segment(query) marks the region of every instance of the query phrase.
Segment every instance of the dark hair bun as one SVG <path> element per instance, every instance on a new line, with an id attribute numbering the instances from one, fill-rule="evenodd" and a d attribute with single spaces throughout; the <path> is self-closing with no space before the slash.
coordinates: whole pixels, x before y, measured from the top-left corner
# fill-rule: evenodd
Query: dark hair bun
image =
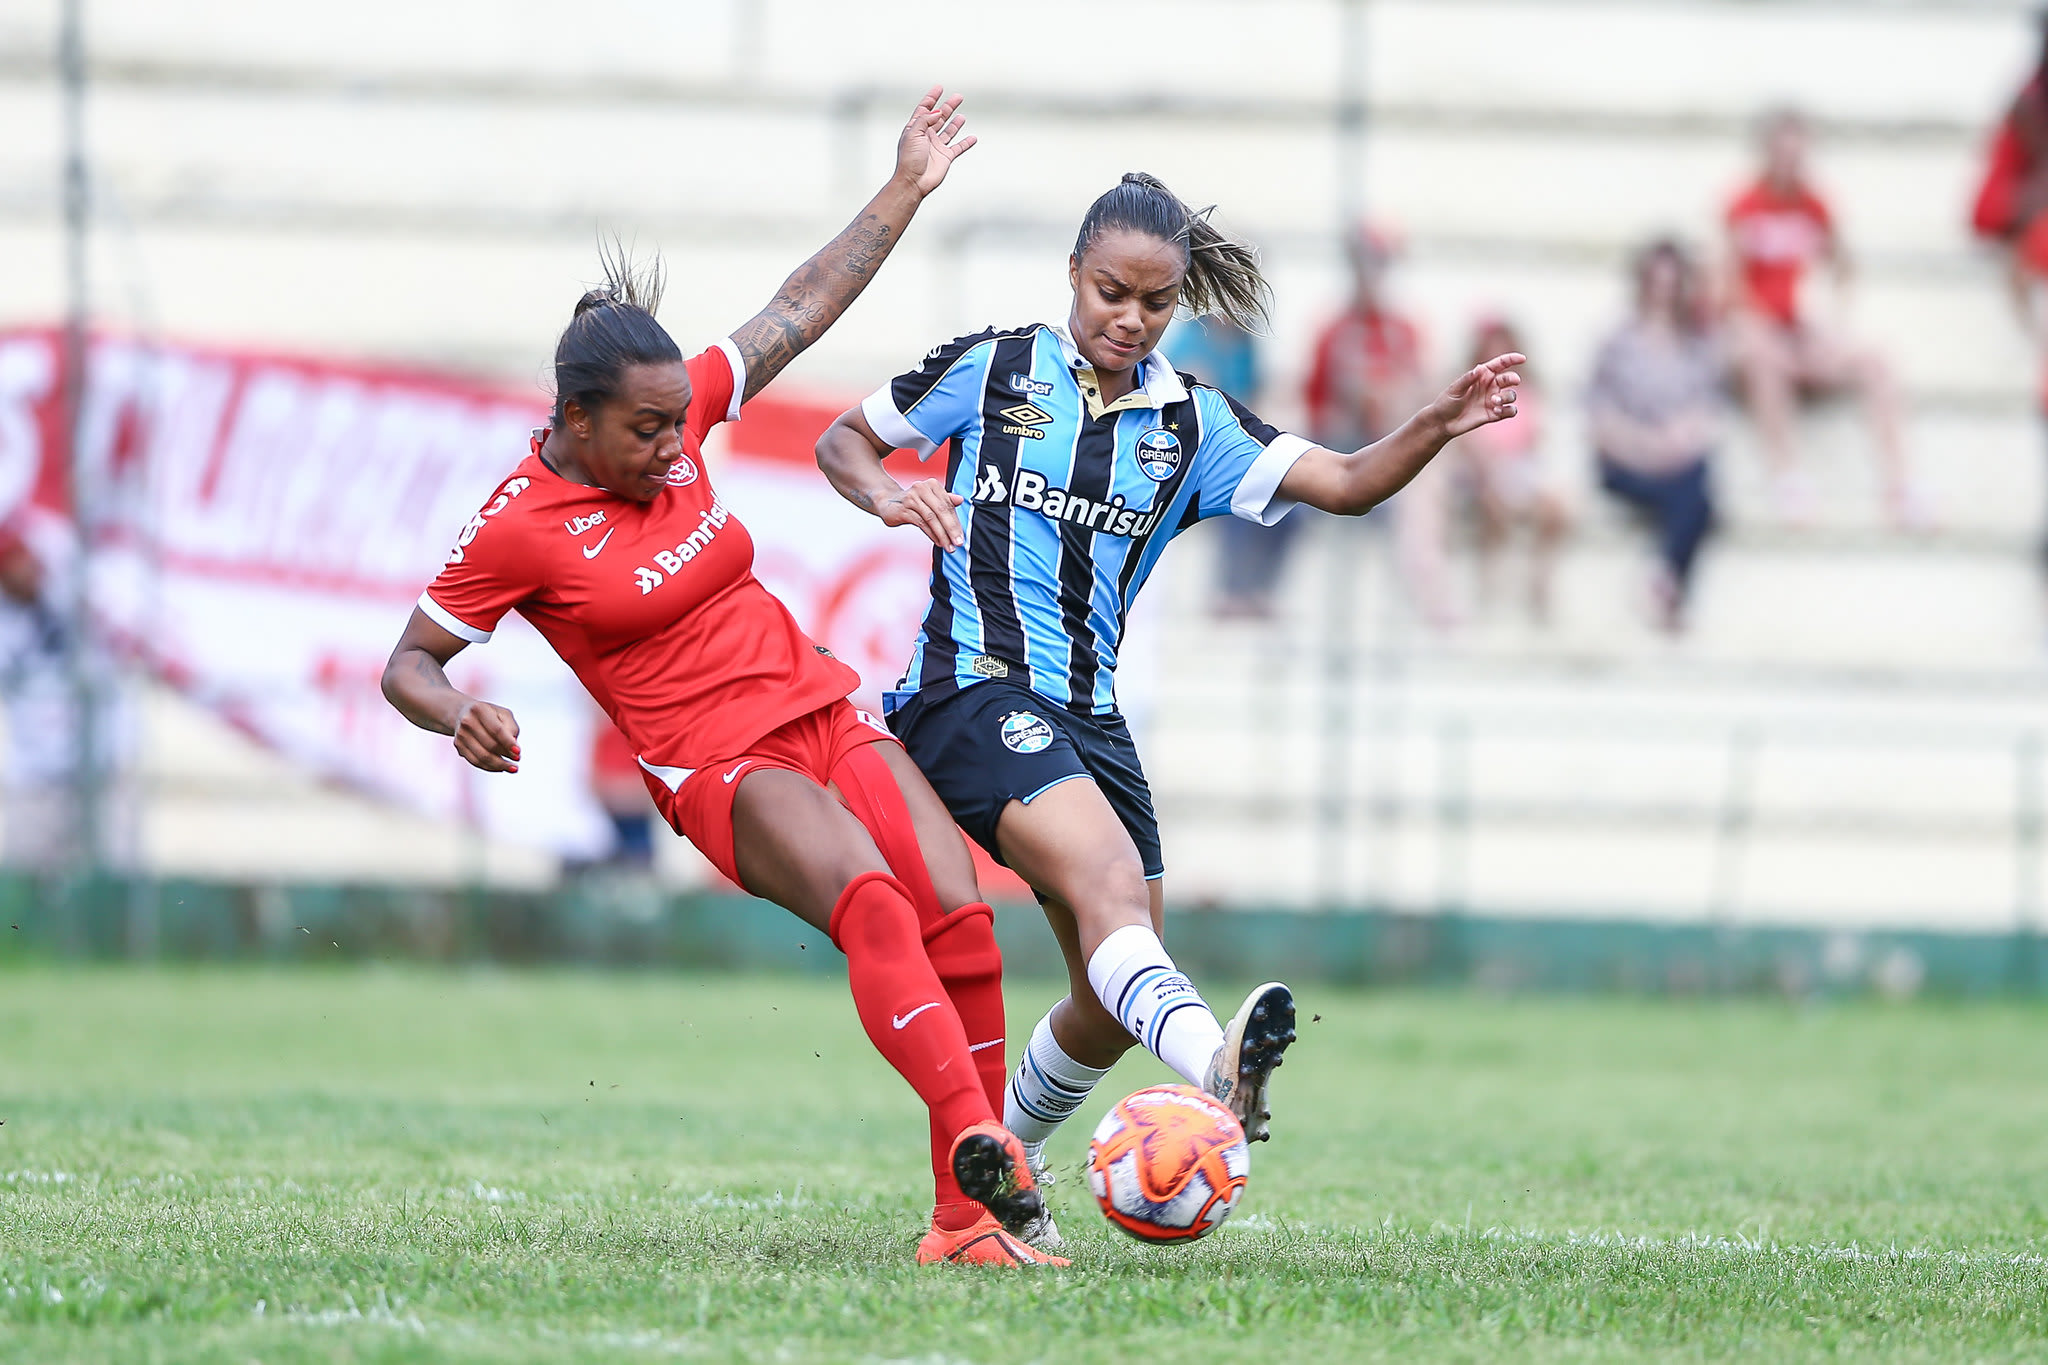
<path id="1" fill-rule="evenodd" d="M 607 286 L 590 290 L 583 294 L 575 306 L 572 316 L 580 316 L 591 309 L 615 306 L 619 301 L 611 286 Z"/>

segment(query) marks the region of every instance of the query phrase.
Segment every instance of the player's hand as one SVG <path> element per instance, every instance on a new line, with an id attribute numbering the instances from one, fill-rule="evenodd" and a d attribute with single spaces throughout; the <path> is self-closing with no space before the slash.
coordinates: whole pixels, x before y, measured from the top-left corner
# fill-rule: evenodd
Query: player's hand
<path id="1" fill-rule="evenodd" d="M 921 530 L 942 550 L 951 551 L 964 544 L 964 535 L 955 509 L 964 502 L 963 497 L 948 491 L 938 479 L 924 479 L 878 501 L 875 508 L 876 515 L 888 526 L 912 525 Z"/>
<path id="2" fill-rule="evenodd" d="M 927 195 L 943 181 L 954 159 L 968 151 L 978 140 L 972 135 L 959 137 L 965 119 L 956 113 L 965 96 L 955 94 L 947 99 L 942 85 L 935 85 L 917 105 L 899 139 L 896 176 L 912 185 L 920 195 Z"/>
<path id="3" fill-rule="evenodd" d="M 481 771 L 517 773 L 520 754 L 518 742 L 519 727 L 510 710 L 479 700 L 470 700 L 459 713 L 454 728 L 454 748 L 463 759 Z"/>
<path id="4" fill-rule="evenodd" d="M 1513 367 L 1526 363 L 1527 357 L 1520 353 L 1505 353 L 1474 367 L 1455 380 L 1430 406 L 1431 414 L 1441 423 L 1447 439 L 1516 415 L 1516 387 L 1522 380 Z"/>

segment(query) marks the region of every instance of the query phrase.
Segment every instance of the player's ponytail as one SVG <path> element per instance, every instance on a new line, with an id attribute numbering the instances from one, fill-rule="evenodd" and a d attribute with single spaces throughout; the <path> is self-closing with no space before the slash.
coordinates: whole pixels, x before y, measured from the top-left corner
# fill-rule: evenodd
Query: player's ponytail
<path id="1" fill-rule="evenodd" d="M 1104 230 L 1135 230 L 1183 245 L 1188 263 L 1181 301 L 1192 315 L 1219 314 L 1246 331 L 1262 331 L 1266 323 L 1270 289 L 1262 274 L 1256 248 L 1226 236 L 1209 220 L 1215 206 L 1193 211 L 1152 174 L 1131 171 L 1089 207 L 1076 238 L 1075 255 L 1080 257 Z"/>
<path id="2" fill-rule="evenodd" d="M 554 367 L 556 397 L 552 419 L 558 427 L 564 419 L 564 404 L 572 399 L 588 413 L 615 395 L 624 369 L 634 365 L 681 361 L 681 350 L 653 315 L 660 301 L 665 276 L 658 256 L 644 266 L 636 265 L 624 245 L 615 239 L 599 244 L 605 283 L 583 294 L 556 348 Z"/>

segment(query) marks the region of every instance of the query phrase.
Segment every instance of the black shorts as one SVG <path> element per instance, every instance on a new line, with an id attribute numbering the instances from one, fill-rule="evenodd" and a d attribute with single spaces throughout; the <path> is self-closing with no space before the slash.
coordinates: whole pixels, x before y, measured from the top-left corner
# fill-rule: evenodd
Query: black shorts
<path id="1" fill-rule="evenodd" d="M 963 830 L 1001 864 L 996 835 L 997 821 L 1011 799 L 1027 804 L 1047 789 L 1076 778 L 1091 778 L 1110 803 L 1135 844 L 1148 880 L 1163 876 L 1160 840 L 1150 792 L 1130 731 L 1120 715 L 1080 715 L 1015 684 L 991 679 L 949 694 L 919 694 L 885 719 Z"/>

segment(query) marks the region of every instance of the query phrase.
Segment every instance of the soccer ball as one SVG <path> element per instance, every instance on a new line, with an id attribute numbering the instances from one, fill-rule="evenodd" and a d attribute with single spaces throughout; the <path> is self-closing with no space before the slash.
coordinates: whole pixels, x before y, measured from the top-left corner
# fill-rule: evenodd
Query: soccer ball
<path id="1" fill-rule="evenodd" d="M 1089 1180 L 1098 1205 L 1110 1223 L 1140 1241 L 1162 1243 L 1194 1241 L 1213 1231 L 1227 1218 L 1244 1189 L 1249 1171 L 1249 1151 L 1241 1125 L 1225 1105 L 1195 1087 L 1176 1085 L 1141 1089 L 1118 1102 L 1098 1125 L 1090 1145 Z"/>

